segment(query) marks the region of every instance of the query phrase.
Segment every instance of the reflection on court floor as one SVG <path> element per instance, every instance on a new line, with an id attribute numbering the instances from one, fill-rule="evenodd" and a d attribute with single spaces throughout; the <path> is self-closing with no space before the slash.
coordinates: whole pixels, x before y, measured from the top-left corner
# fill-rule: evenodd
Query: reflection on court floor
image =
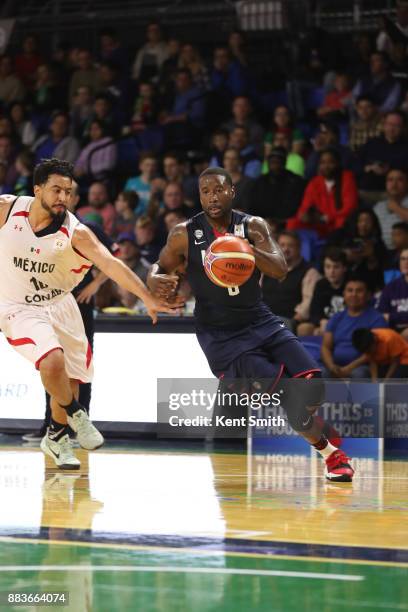
<path id="1" fill-rule="evenodd" d="M 357 476 L 353 484 L 324 482 L 322 462 L 317 456 L 274 454 L 259 455 L 181 451 L 177 449 L 127 450 L 112 447 L 90 454 L 78 450 L 82 465 L 79 474 L 58 473 L 38 449 L 0 447 L 0 491 L 2 502 L 0 517 L 0 590 L 62 590 L 70 593 L 69 611 L 151 610 L 315 610 L 323 598 L 327 609 L 408 609 L 408 462 L 356 459 Z"/>

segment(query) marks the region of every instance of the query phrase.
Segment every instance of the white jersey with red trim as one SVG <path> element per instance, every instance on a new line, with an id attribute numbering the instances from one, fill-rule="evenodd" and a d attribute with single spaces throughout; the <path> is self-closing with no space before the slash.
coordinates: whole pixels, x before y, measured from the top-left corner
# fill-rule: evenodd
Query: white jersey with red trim
<path id="1" fill-rule="evenodd" d="M 73 233 L 80 223 L 76 217 L 67 211 L 64 221 L 57 231 L 53 233 L 40 232 L 34 233 L 29 221 L 29 211 L 34 197 L 21 196 L 15 199 L 6 222 L 0 229 L 0 306 L 19 304 L 30 304 L 40 306 L 48 305 L 58 301 L 80 283 L 87 272 L 92 266 L 91 262 L 74 249 L 72 242 Z"/>

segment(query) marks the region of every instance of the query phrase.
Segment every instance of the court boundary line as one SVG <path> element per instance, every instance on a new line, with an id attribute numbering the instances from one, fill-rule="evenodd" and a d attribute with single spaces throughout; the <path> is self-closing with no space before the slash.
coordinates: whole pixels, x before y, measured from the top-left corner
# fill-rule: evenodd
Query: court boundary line
<path id="1" fill-rule="evenodd" d="M 16 544 L 37 544 L 50 545 L 90 547 L 105 548 L 117 550 L 124 550 L 124 549 L 137 551 L 169 553 L 186 553 L 207 556 L 224 556 L 239 557 L 260 558 L 271 561 L 284 560 L 305 562 L 310 561 L 322 563 L 331 563 L 355 565 L 379 566 L 403 568 L 408 568 L 408 563 L 402 562 L 364 560 L 321 557 L 309 556 L 309 557 L 294 555 L 275 555 L 275 556 L 258 553 L 253 553 L 219 550 L 206 550 L 200 549 L 127 544 L 120 544 L 83 541 L 58 540 L 35 538 L 21 538 L 13 536 L 0 536 L 0 542 Z"/>

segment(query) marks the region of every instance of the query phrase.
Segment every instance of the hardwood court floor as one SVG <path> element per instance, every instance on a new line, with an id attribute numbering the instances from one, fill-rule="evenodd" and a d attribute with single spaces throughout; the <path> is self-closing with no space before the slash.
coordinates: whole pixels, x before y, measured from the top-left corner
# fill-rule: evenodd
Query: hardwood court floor
<path id="1" fill-rule="evenodd" d="M 408 610 L 408 462 L 357 460 L 358 474 L 353 485 L 325 483 L 322 462 L 305 456 L 248 456 L 243 453 L 214 453 L 173 448 L 139 449 L 109 446 L 94 453 L 75 450 L 83 463 L 79 474 L 58 473 L 38 449 L 2 445 L 0 449 L 0 592 L 69 591 L 70 604 L 60 610 L 107 612 L 120 611 L 208 612 L 213 611 L 346 611 Z M 3 601 L 0 610 L 51 610 L 47 607 L 7 607 Z"/>

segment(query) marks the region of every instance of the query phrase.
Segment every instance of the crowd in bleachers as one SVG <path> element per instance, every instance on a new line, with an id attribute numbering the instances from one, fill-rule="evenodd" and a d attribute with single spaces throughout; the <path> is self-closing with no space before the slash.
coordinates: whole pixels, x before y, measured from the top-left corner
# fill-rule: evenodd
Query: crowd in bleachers
<path id="1" fill-rule="evenodd" d="M 0 194 L 31 195 L 33 166 L 42 158 L 57 157 L 73 161 L 81 198 L 77 216 L 97 224 L 121 246 L 121 258 L 143 278 L 165 242 L 169 229 L 200 211 L 197 176 L 209 165 L 223 166 L 231 174 L 236 190 L 235 208 L 267 219 L 290 267 L 284 282 L 263 278 L 264 300 L 321 360 L 331 376 L 364 374 L 399 376 L 408 362 L 408 110 L 408 10 L 402 2 L 395 23 L 387 22 L 377 35 L 356 37 L 352 63 L 338 61 L 325 45 L 311 45 L 280 89 L 270 89 L 256 80 L 251 69 L 251 44 L 241 32 L 233 32 L 204 59 L 195 45 L 167 35 L 154 21 L 146 27 L 146 39 L 133 58 L 114 29 L 108 28 L 100 33 L 98 51 L 63 45 L 52 54 L 42 50 L 35 36 L 27 35 L 17 53 L 6 52 L 0 59 Z M 136 300 L 108 282 L 101 288 L 96 301 L 100 307 L 120 305 L 133 308 Z M 362 334 L 361 329 L 390 329 L 389 334 Z M 370 351 L 370 361 L 358 361 L 363 351 Z"/>

